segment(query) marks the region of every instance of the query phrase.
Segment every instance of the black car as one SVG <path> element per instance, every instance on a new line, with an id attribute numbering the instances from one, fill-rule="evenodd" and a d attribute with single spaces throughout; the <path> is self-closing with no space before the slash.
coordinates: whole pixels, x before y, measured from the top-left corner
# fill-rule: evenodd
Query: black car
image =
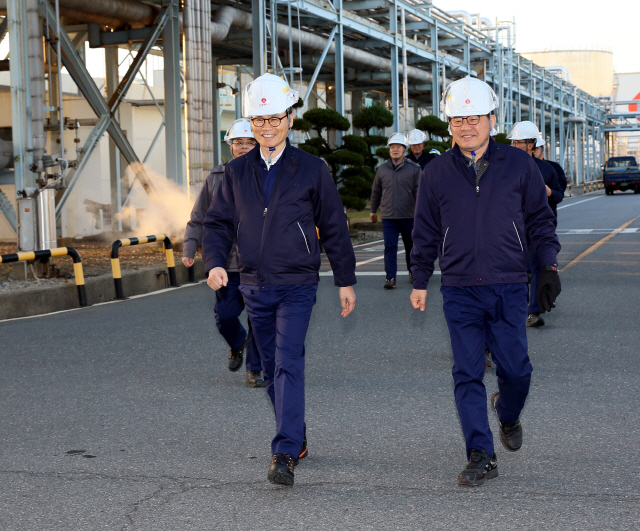
<path id="1" fill-rule="evenodd" d="M 626 156 L 622 157 L 613 157 L 609 158 L 603 170 L 603 181 L 606 195 L 611 195 L 616 190 L 626 191 L 627 190 L 633 190 L 635 194 L 640 193 L 640 169 L 635 158 L 631 156 Z"/>

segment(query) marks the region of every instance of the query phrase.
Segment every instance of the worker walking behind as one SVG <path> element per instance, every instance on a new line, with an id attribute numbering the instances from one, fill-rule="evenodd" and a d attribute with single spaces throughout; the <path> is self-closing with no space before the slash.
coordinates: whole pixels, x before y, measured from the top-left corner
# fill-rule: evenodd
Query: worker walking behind
<path id="1" fill-rule="evenodd" d="M 533 153 L 541 139 L 538 128 L 533 122 L 527 121 L 515 123 L 507 137 L 512 140 L 512 145 L 524 151 L 532 157 L 542 175 L 546 188 L 549 204 L 554 214 L 554 229 L 557 225 L 557 205 L 564 199 L 564 190 L 553 167 L 546 162 L 535 157 Z M 540 308 L 537 293 L 537 288 L 540 275 L 541 262 L 534 249 L 529 249 L 529 270 L 531 274 L 529 304 L 527 322 L 527 327 L 539 327 L 545 325 L 545 321 L 540 315 Z"/>
<path id="2" fill-rule="evenodd" d="M 527 294 L 527 236 L 546 266 L 539 287 L 541 300 L 552 306 L 560 290 L 560 280 L 555 266 L 560 246 L 554 230 L 553 217 L 541 175 L 531 157 L 512 147 L 496 143 L 489 135 L 496 122 L 497 96 L 487 84 L 474 78 L 467 77 L 450 84 L 442 96 L 441 109 L 447 117 L 455 143 L 454 147 L 429 164 L 421 177 L 413 235 L 412 268 L 415 281 L 410 303 L 417 309 L 425 310 L 428 283 L 434 271 L 434 261 L 439 258 L 445 314 L 449 330 L 454 360 L 453 373 L 455 399 L 466 444 L 468 464 L 458 476 L 458 485 L 475 486 L 498 475 L 497 460 L 487 414 L 487 397 L 484 382 L 485 343 L 489 346 L 494 358 L 499 391 L 491 395 L 491 404 L 498 417 L 501 443 L 508 451 L 516 451 L 521 447 L 523 435 L 520 416 L 528 394 L 532 369 L 528 355 L 526 328 Z"/>
<path id="3" fill-rule="evenodd" d="M 261 366 L 259 354 L 251 330 L 251 326 L 249 322 L 249 331 L 245 330 L 239 318 L 244 308 L 243 298 L 239 290 L 239 269 L 236 243 L 234 242 L 226 267 L 230 281 L 225 288 L 216 292 L 215 317 L 218 330 L 230 347 L 228 362 L 229 371 L 237 372 L 242 365 L 244 352 L 246 346 L 246 383 L 253 387 L 264 387 L 264 381 L 261 374 Z M 223 177 L 225 164 L 215 166 L 207 178 L 193 208 L 190 220 L 187 225 L 183 242 L 183 256 L 182 261 L 186 267 L 193 267 L 195 254 L 202 246 L 203 222 L 207 211 Z M 249 120 L 241 119 L 233 122 L 223 139 L 229 144 L 233 160 L 251 151 L 256 145 Z"/>
<path id="4" fill-rule="evenodd" d="M 292 106 L 298 101 L 298 94 L 282 79 L 272 74 L 264 74 L 246 86 L 244 92 L 244 114 L 248 117 L 259 148 L 226 165 L 224 178 L 207 213 L 204 224 L 203 257 L 210 287 L 217 291 L 229 283 L 226 266 L 233 239 L 237 239 L 240 273 L 240 289 L 243 295 L 262 362 L 266 389 L 275 409 L 276 435 L 272 442 L 272 458 L 267 477 L 274 484 L 293 485 L 295 464 L 308 454 L 305 419 L 305 340 L 319 281 L 320 255 L 317 228 L 333 271 L 334 283 L 338 286 L 343 318 L 350 314 L 355 305 L 355 255 L 345 220 L 342 200 L 324 161 L 290 145 L 287 137 L 293 122 Z"/>
<path id="5" fill-rule="evenodd" d="M 431 151 L 427 153 L 424 149 L 424 143 L 427 139 L 426 135 L 422 130 L 414 129 L 408 133 L 407 139 L 409 146 L 410 152 L 407 156 L 407 159 L 419 165 L 422 171 L 429 162 L 435 158 Z"/>
<path id="6" fill-rule="evenodd" d="M 380 206 L 385 249 L 384 254 L 384 262 L 386 277 L 384 288 L 393 290 L 396 286 L 398 245 L 399 235 L 401 235 L 405 248 L 405 256 L 410 282 L 413 281 L 410 265 L 410 255 L 413 244 L 411 234 L 413 227 L 416 197 L 421 171 L 420 166 L 405 157 L 407 142 L 406 137 L 400 133 L 393 133 L 389 139 L 387 144 L 390 150 L 390 160 L 380 166 L 377 171 L 372 188 L 370 218 L 372 222 L 377 222 L 377 211 Z"/>
<path id="7" fill-rule="evenodd" d="M 533 156 L 538 159 L 542 160 L 552 166 L 556 173 L 558 178 L 558 188 L 562 191 L 563 197 L 568 185 L 566 174 L 562 166 L 558 163 L 554 161 L 544 158 L 545 143 L 542 137 L 542 133 L 538 138 L 536 143 L 536 147 L 533 152 Z"/>

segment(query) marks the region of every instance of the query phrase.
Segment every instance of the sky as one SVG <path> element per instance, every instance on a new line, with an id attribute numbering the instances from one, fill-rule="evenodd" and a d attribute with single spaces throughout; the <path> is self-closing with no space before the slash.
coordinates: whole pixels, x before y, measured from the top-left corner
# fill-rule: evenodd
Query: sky
<path id="1" fill-rule="evenodd" d="M 516 28 L 516 51 L 521 53 L 546 50 L 567 50 L 590 49 L 612 51 L 615 73 L 640 72 L 640 46 L 638 46 L 638 32 L 640 28 L 640 0 L 609 0 L 608 2 L 588 0 L 535 0 L 531 1 L 479 0 L 433 0 L 433 6 L 446 11 L 463 10 L 472 14 L 477 13 L 493 21 L 512 21 L 515 16 Z"/>

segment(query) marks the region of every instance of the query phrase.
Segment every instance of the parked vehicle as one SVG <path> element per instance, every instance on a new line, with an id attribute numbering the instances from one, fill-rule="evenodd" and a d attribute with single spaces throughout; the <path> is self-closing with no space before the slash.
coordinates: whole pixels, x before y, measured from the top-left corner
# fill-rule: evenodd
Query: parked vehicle
<path id="1" fill-rule="evenodd" d="M 610 196 L 614 191 L 619 190 L 623 191 L 632 190 L 636 193 L 640 193 L 640 168 L 635 158 L 631 156 L 625 156 L 623 157 L 610 157 L 607 162 L 603 170 L 603 181 L 605 188 L 605 193 Z"/>

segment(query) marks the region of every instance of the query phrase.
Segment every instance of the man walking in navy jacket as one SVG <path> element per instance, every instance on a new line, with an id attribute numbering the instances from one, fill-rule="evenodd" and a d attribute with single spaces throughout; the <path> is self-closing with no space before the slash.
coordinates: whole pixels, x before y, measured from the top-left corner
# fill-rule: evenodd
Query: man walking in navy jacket
<path id="1" fill-rule="evenodd" d="M 560 283 L 556 263 L 560 246 L 554 230 L 553 214 L 548 204 L 544 182 L 532 158 L 520 150 L 496 143 L 489 137 L 497 119 L 493 113 L 499 102 L 492 89 L 482 81 L 468 77 L 449 84 L 443 95 L 441 109 L 448 118 L 455 146 L 425 167 L 418 192 L 411 259 L 414 281 L 411 301 L 414 308 L 425 311 L 428 282 L 433 273 L 435 259 L 439 258 L 445 315 L 449 329 L 454 360 L 453 374 L 455 399 L 466 444 L 468 464 L 457 478 L 460 486 L 476 486 L 498 475 L 497 460 L 487 414 L 487 397 L 484 385 L 485 343 L 490 348 L 496 364 L 499 392 L 492 394 L 491 403 L 498 417 L 501 441 L 507 450 L 516 451 L 521 447 L 523 434 L 519 418 L 528 394 L 532 369 L 528 355 L 526 331 L 527 301 L 527 235 L 544 264 L 538 289 L 542 305 L 551 307 L 560 291 Z"/>
<path id="2" fill-rule="evenodd" d="M 291 146 L 286 138 L 294 120 L 291 108 L 298 100 L 298 93 L 290 88 L 284 80 L 272 74 L 264 74 L 246 86 L 244 94 L 244 114 L 251 119 L 252 131 L 260 147 L 226 164 L 224 177 L 204 221 L 203 258 L 209 286 L 216 290 L 228 284 L 228 276 L 225 267 L 234 236 L 237 242 L 240 267 L 240 287 L 253 328 L 262 363 L 265 385 L 274 407 L 276 420 L 276 435 L 272 442 L 272 459 L 267 478 L 273 483 L 293 486 L 295 463 L 307 455 L 304 384 L 305 340 L 319 279 L 320 249 L 316 231 L 317 227 L 332 268 L 335 283 L 338 287 L 343 318 L 350 314 L 355 305 L 355 258 L 339 194 L 326 164 L 320 159 Z"/>

